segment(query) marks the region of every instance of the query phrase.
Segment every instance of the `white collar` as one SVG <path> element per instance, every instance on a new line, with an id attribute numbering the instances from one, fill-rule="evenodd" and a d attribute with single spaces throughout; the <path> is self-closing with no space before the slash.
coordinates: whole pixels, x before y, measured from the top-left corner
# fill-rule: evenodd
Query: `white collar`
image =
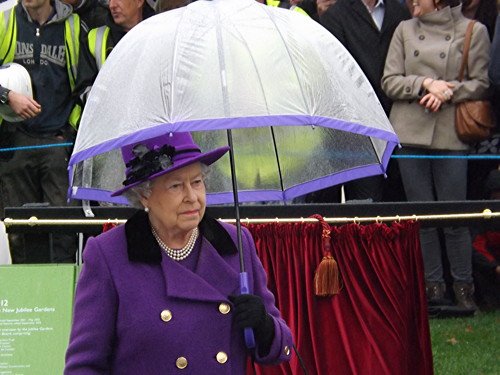
<path id="1" fill-rule="evenodd" d="M 363 3 L 369 12 L 371 12 L 375 9 L 380 6 L 383 6 L 384 4 L 384 0 L 378 0 L 375 5 L 374 4 L 373 10 L 370 10 L 369 6 L 362 0 Z"/>

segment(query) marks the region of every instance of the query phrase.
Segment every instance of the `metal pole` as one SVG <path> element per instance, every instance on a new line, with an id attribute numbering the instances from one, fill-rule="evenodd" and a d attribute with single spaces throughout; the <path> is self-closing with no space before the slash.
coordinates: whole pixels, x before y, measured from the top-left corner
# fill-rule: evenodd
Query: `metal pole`
<path id="1" fill-rule="evenodd" d="M 230 128 L 227 131 L 228 144 L 230 148 L 229 152 L 232 184 L 234 204 L 235 208 L 235 219 L 237 230 L 237 234 L 238 248 L 240 263 L 240 269 L 242 273 L 245 272 L 245 267 L 244 262 L 242 242 L 241 227 L 240 215 L 239 208 L 238 189 L 236 175 L 236 171 L 234 159 L 232 132 Z"/>
<path id="2" fill-rule="evenodd" d="M 366 217 L 324 217 L 324 221 L 335 224 L 370 222 L 397 222 L 407 220 L 416 220 L 420 221 L 433 220 L 474 219 L 485 219 L 500 218 L 500 212 L 492 212 L 490 209 L 486 209 L 480 213 L 431 214 L 427 215 L 405 215 Z M 6 227 L 18 225 L 37 226 L 66 225 L 102 225 L 111 223 L 118 225 L 126 223 L 126 219 L 39 219 L 35 216 L 28 219 L 19 219 L 5 218 L 3 222 Z M 219 218 L 218 220 L 228 223 L 235 223 L 239 221 L 241 227 L 241 221 L 247 224 L 284 223 L 299 223 L 304 222 L 313 223 L 319 221 L 314 218 L 303 217 L 287 218 L 247 218 L 241 219 L 238 210 L 237 219 L 229 219 Z"/>

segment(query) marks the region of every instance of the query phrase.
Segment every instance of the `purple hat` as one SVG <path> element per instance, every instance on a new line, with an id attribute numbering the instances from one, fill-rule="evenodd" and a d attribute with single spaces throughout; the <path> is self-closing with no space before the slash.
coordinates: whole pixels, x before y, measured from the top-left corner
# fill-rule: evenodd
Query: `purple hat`
<path id="1" fill-rule="evenodd" d="M 228 146 L 220 148 L 204 153 L 202 153 L 199 147 L 194 142 L 189 132 L 170 133 L 122 147 L 122 156 L 126 166 L 126 179 L 123 183 L 125 187 L 113 192 L 110 196 L 117 196 L 134 186 L 191 164 L 197 162 L 209 165 L 215 162 L 229 150 Z"/>

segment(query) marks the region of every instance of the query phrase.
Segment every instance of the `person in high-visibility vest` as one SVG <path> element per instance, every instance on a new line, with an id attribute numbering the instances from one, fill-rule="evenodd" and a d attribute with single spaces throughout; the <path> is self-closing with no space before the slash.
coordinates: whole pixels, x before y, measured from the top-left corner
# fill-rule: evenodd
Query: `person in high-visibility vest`
<path id="1" fill-rule="evenodd" d="M 127 32 L 143 20 L 154 14 L 154 11 L 150 3 L 145 0 L 110 0 L 109 3 L 110 14 L 107 18 L 105 25 L 90 30 L 88 34 L 88 51 L 81 54 L 81 59 L 82 69 L 76 87 L 77 99 L 82 106 L 85 105 L 89 93 L 100 69 L 111 52 L 116 45 Z"/>
<path id="2" fill-rule="evenodd" d="M 78 62 L 81 47 L 85 49 L 86 31 L 78 16 L 72 13 L 71 6 L 58 0 L 40 0 L 34 1 L 22 0 L 18 5 L 0 13 L 0 65 L 12 62 L 22 65 L 28 72 L 31 79 L 33 98 L 0 86 L 0 106 L 10 106 L 13 112 L 22 118 L 22 121 L 14 123 L 3 121 L 0 127 L 0 149 L 8 148 L 13 150 L 9 152 L 0 152 L 0 208 L 21 206 L 27 203 L 47 203 L 53 206 L 66 206 L 68 185 L 67 170 L 67 162 L 70 155 L 70 148 L 56 145 L 73 142 L 81 112 L 81 108 L 75 104 L 72 94 L 78 74 Z M 72 262 L 77 248 L 60 243 L 54 235 L 52 254 L 56 262 Z M 11 250 L 13 263 L 29 262 L 28 248 L 15 241 L 14 234 L 11 238 Z"/>

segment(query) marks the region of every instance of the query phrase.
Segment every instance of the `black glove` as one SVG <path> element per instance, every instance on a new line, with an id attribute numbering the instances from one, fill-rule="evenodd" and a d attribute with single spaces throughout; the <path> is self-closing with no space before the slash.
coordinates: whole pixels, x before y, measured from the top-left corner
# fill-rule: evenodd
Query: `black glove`
<path id="1" fill-rule="evenodd" d="M 273 340 L 275 332 L 274 323 L 272 318 L 266 311 L 264 304 L 259 296 L 248 294 L 244 294 L 237 296 L 231 295 L 227 297 L 234 305 L 234 319 L 237 325 L 241 328 L 250 328 L 254 329 L 254 336 L 259 349 L 259 353 L 262 357 L 268 354 Z"/>

